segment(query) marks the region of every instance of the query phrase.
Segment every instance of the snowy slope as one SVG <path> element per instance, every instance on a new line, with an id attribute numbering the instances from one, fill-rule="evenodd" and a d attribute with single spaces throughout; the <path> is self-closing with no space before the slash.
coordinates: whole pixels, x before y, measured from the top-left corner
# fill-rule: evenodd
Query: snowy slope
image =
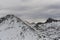
<path id="1" fill-rule="evenodd" d="M 41 37 L 43 35 L 45 37 L 41 39 L 52 40 L 60 40 L 60 22 L 53 22 L 51 23 L 47 23 L 39 25 L 38 28 L 35 29 L 40 33 Z"/>
<path id="2" fill-rule="evenodd" d="M 5 20 L 2 19 L 2 17 L 0 20 L 3 20 L 0 24 L 0 40 L 39 40 L 39 36 L 35 31 L 35 30 L 25 23 L 20 19 L 13 15 L 8 15 L 4 17 L 3 17 Z"/>
<path id="3" fill-rule="evenodd" d="M 42 24 L 36 27 L 27 23 L 27 22 L 22 21 L 21 19 L 13 15 L 7 15 L 7 16 L 0 18 L 0 40 L 59 40 L 60 38 L 60 22 L 55 22 Z"/>

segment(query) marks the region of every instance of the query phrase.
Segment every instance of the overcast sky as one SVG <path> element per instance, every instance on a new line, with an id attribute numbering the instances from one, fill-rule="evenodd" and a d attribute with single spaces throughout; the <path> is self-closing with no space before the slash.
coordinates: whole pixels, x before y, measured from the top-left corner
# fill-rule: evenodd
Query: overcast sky
<path id="1" fill-rule="evenodd" d="M 60 0 L 0 0 L 0 17 L 8 14 L 14 14 L 22 19 L 30 21 L 43 21 L 48 18 L 50 17 L 55 18 L 56 18 L 60 19 Z"/>

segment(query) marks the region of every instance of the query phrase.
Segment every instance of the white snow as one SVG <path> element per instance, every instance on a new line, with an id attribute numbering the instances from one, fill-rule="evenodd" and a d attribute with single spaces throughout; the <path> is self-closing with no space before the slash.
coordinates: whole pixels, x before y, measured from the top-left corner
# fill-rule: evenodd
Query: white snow
<path id="1" fill-rule="evenodd" d="M 39 40 L 39 38 L 35 32 L 36 31 L 30 30 L 32 29 L 28 26 L 22 21 L 17 22 L 17 18 L 16 17 L 12 18 L 14 19 L 8 18 L 8 20 L 5 20 L 5 21 L 1 23 L 0 28 L 1 32 L 0 30 L 0 40 Z M 13 20 L 13 21 L 12 22 L 12 20 Z"/>

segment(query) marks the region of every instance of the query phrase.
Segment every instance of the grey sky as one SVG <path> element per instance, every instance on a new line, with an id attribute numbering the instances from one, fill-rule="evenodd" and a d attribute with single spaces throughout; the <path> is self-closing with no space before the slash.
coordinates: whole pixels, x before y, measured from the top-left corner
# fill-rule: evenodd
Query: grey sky
<path id="1" fill-rule="evenodd" d="M 7 14 L 15 14 L 15 15 L 20 17 L 21 18 L 25 20 L 25 19 L 28 20 L 29 18 L 29 21 L 33 21 L 31 20 L 36 21 L 43 21 L 47 18 L 49 17 L 58 18 L 60 19 L 60 0 L 0 0 L 0 17 Z"/>

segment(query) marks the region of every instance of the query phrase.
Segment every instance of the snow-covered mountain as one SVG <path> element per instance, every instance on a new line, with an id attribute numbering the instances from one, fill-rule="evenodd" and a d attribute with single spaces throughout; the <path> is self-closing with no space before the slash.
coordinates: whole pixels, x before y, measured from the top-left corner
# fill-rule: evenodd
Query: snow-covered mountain
<path id="1" fill-rule="evenodd" d="M 56 40 L 60 40 L 60 20 L 56 20 L 52 19 L 49 18 L 46 23 L 42 23 L 36 26 L 34 26 L 35 29 L 40 33 L 42 33 L 39 35 L 44 35 L 45 38 L 47 38 L 47 40 Z M 49 19 L 50 19 L 50 20 L 49 21 Z M 44 38 L 43 37 L 43 39 L 44 39 Z M 50 39 L 48 39 L 48 38 L 49 38 Z"/>
<path id="2" fill-rule="evenodd" d="M 7 15 L 7 16 L 0 18 L 0 40 L 39 40 L 39 36 L 35 30 L 25 23 L 20 19 L 17 17 L 13 15 Z"/>
<path id="3" fill-rule="evenodd" d="M 60 38 L 60 22 L 58 21 L 59 22 L 55 22 L 45 23 L 37 26 L 33 26 L 31 25 L 27 22 L 25 22 L 19 18 L 13 15 L 7 15 L 4 17 L 0 18 L 0 40 L 59 40 Z"/>

